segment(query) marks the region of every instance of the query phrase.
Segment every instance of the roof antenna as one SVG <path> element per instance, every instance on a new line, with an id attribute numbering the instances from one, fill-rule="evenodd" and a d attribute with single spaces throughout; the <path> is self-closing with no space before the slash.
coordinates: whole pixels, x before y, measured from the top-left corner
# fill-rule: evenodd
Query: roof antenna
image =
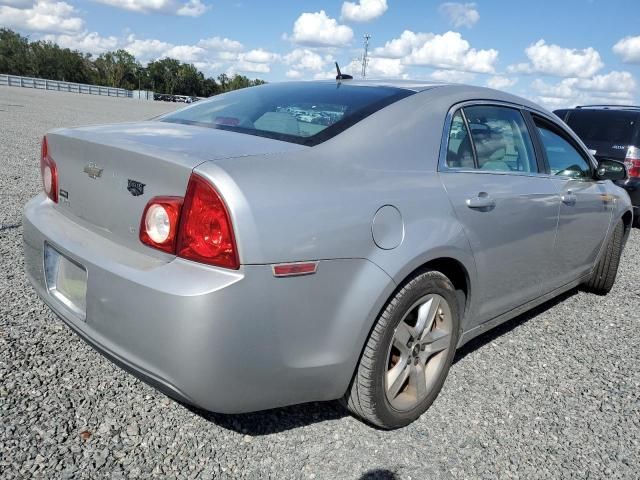
<path id="1" fill-rule="evenodd" d="M 337 61 L 336 60 L 335 64 L 337 72 L 336 80 L 340 81 L 343 80 L 353 79 L 354 78 L 350 75 L 344 74 L 341 73 L 340 68 Z"/>

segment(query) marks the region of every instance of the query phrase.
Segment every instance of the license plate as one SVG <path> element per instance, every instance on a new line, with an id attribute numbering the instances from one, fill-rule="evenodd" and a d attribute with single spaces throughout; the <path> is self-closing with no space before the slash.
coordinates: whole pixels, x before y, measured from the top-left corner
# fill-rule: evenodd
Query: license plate
<path id="1" fill-rule="evenodd" d="M 45 244 L 44 253 L 45 276 L 47 289 L 50 295 L 54 297 L 80 318 L 84 320 L 86 315 L 86 297 L 87 275 L 86 269 L 80 264 L 70 259 L 59 252 L 48 244 Z"/>

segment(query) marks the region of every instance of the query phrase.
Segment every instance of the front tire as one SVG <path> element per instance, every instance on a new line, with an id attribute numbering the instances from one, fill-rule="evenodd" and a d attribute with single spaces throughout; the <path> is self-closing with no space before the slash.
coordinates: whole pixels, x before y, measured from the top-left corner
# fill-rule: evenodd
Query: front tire
<path id="1" fill-rule="evenodd" d="M 608 241 L 604 251 L 594 270 L 593 274 L 585 284 L 585 289 L 591 292 L 601 295 L 605 295 L 609 293 L 613 286 L 617 273 L 623 247 L 624 225 L 621 220 L 616 226 L 612 236 Z"/>
<path id="2" fill-rule="evenodd" d="M 427 271 L 412 278 L 394 295 L 378 318 L 366 344 L 350 387 L 344 398 L 347 408 L 357 416 L 370 423 L 385 429 L 399 428 L 413 422 L 427 410 L 439 394 L 452 362 L 459 336 L 460 322 L 457 298 L 454 287 L 447 277 L 439 272 Z"/>

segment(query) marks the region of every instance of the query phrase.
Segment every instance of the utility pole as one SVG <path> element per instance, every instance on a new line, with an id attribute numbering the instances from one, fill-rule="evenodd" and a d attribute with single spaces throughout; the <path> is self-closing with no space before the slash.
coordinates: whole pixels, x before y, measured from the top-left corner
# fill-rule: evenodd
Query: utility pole
<path id="1" fill-rule="evenodd" d="M 361 72 L 362 78 L 366 78 L 366 73 L 367 67 L 369 60 L 368 55 L 369 41 L 371 37 L 372 36 L 368 33 L 364 35 L 364 51 L 362 59 L 362 68 Z"/>

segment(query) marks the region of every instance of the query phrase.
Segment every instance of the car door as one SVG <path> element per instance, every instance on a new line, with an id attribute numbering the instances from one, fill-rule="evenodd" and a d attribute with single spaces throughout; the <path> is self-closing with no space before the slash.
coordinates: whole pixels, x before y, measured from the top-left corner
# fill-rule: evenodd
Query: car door
<path id="1" fill-rule="evenodd" d="M 522 113 L 518 108 L 503 105 L 473 104 L 464 106 L 450 115 L 439 167 L 439 175 L 468 238 L 476 262 L 478 283 L 472 298 L 473 325 L 479 324 L 536 298 L 541 292 L 541 284 L 547 280 L 550 269 L 560 201 L 557 190 L 547 175 L 539 174 L 542 163 L 538 161 L 533 143 Z"/>
<path id="2" fill-rule="evenodd" d="M 547 286 L 551 289 L 566 284 L 590 272 L 605 238 L 611 220 L 613 199 L 608 195 L 603 181 L 595 181 L 593 173 L 595 167 L 591 161 L 589 155 L 575 139 L 559 125 L 549 119 L 534 115 L 533 120 L 536 126 L 538 140 L 544 153 L 546 168 L 561 199 L 556 245 L 554 250 L 553 279 Z"/>

